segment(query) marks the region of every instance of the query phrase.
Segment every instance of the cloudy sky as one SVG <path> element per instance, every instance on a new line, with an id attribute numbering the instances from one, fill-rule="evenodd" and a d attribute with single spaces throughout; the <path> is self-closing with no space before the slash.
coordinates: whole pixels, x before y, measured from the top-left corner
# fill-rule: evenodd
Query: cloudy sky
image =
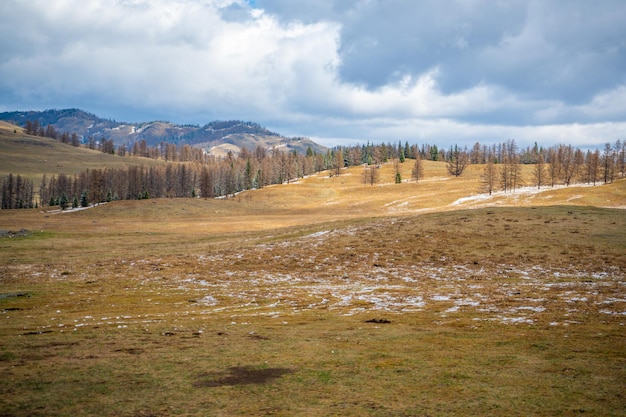
<path id="1" fill-rule="evenodd" d="M 288 136 L 309 136 L 328 146 L 359 141 L 454 144 L 493 143 L 513 138 L 521 145 L 537 142 L 541 144 L 569 143 L 579 146 L 598 145 L 626 138 L 626 0 L 613 0 L 106 0 L 1 0 L 0 5 L 0 111 L 79 107 L 103 117 L 132 122 L 155 120 L 200 124 L 214 120 L 237 119 L 254 121 Z"/>

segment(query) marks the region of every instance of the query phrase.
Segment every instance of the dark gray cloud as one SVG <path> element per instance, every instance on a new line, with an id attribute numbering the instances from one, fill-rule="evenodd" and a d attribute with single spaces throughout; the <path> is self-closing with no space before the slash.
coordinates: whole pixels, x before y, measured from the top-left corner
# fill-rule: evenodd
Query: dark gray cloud
<path id="1" fill-rule="evenodd" d="M 626 83 L 626 26 L 622 23 L 626 15 L 626 3 L 620 0 L 593 2 L 584 0 L 544 1 L 418 1 L 406 0 L 360 1 L 324 0 L 302 3 L 286 0 L 258 0 L 257 5 L 286 19 L 319 20 L 327 19 L 341 22 L 339 53 L 341 62 L 339 73 L 343 80 L 375 88 L 385 85 L 407 73 L 420 74 L 434 67 L 439 68 L 438 82 L 443 94 L 458 91 L 483 83 L 498 86 L 533 99 L 555 99 L 579 104 L 589 100 L 599 91 Z"/>

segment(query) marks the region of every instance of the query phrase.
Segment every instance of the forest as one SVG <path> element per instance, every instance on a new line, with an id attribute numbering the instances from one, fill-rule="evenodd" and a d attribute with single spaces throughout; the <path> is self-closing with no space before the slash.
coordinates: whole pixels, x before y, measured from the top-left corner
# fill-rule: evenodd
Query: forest
<path id="1" fill-rule="evenodd" d="M 531 147 L 520 148 L 511 140 L 489 146 L 476 143 L 471 148 L 454 146 L 447 149 L 433 145 L 411 145 L 407 142 L 356 145 L 332 148 L 325 153 L 314 152 L 310 147 L 305 154 L 283 151 L 279 148 L 267 149 L 259 145 L 254 151 L 244 148 L 236 154 L 230 151 L 225 157 L 216 157 L 199 148 L 162 142 L 159 146 L 149 147 L 144 140 L 127 145 L 115 146 L 112 140 L 96 140 L 89 138 L 82 144 L 76 134 L 58 133 L 50 124 L 45 128 L 36 122 L 25 123 L 26 134 L 45 137 L 65 143 L 69 146 L 82 146 L 122 157 L 140 157 L 164 160 L 171 163 L 161 167 L 130 166 L 119 169 L 104 168 L 87 170 L 72 176 L 61 174 L 43 177 L 39 184 L 12 173 L 1 180 L 1 209 L 10 209 L 58 206 L 62 209 L 84 207 L 94 204 L 119 200 L 158 198 L 211 198 L 231 196 L 239 192 L 284 183 L 327 170 L 331 176 L 340 174 L 343 167 L 363 165 L 362 181 L 364 185 L 373 185 L 379 182 L 378 168 L 384 163 L 393 163 L 395 167 L 395 183 L 403 182 L 398 166 L 410 160 L 413 165 L 411 179 L 419 182 L 424 176 L 421 160 L 440 161 L 447 164 L 449 175 L 460 176 L 469 164 L 485 164 L 480 183 L 480 191 L 489 194 L 496 191 L 510 192 L 522 186 L 551 187 L 559 185 L 608 183 L 625 176 L 626 143 L 619 140 L 614 144 L 607 143 L 602 150 L 584 150 L 561 144 L 545 148 L 535 144 Z M 523 164 L 533 164 L 533 180 L 531 184 L 523 183 L 520 173 Z"/>

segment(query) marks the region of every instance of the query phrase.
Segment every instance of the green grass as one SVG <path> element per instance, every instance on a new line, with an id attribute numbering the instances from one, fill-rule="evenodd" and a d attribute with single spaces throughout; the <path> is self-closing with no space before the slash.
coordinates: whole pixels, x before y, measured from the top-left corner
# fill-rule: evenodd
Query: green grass
<path id="1" fill-rule="evenodd" d="M 142 219 L 155 205 L 143 201 L 125 218 L 123 202 L 65 216 L 51 231 L 38 232 L 27 238 L 2 240 L 1 263 L 1 293 L 28 293 L 1 299 L 0 408 L 5 416 L 59 415 L 161 416 L 178 415 L 340 415 L 344 416 L 479 415 L 622 415 L 626 375 L 624 325 L 625 211 L 588 207 L 494 208 L 411 216 L 347 220 L 248 232 L 186 233 L 202 221 L 192 204 L 186 229 L 178 230 L 165 223 L 139 220 L 138 233 L 115 219 Z M 366 323 L 371 318 L 388 319 L 391 323 Z"/>

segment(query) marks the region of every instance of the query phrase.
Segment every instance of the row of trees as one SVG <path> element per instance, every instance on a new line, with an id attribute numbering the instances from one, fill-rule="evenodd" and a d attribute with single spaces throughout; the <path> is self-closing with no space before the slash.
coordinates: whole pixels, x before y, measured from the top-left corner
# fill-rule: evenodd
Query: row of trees
<path id="1" fill-rule="evenodd" d="M 423 160 L 445 161 L 450 175 L 461 176 L 469 164 L 486 164 L 481 179 L 481 190 L 490 193 L 497 190 L 513 191 L 523 185 L 521 170 L 523 164 L 533 164 L 533 184 L 539 187 L 580 182 L 596 183 L 601 180 L 606 183 L 625 175 L 626 142 L 617 141 L 615 145 L 607 144 L 604 149 L 584 152 L 569 145 L 558 145 L 545 149 L 536 145 L 520 150 L 512 140 L 490 146 L 475 144 L 470 150 L 456 146 L 443 150 L 434 145 L 385 144 L 376 145 L 370 144 L 336 148 L 323 153 L 315 153 L 310 147 L 304 155 L 260 146 L 253 151 L 244 148 L 237 154 L 230 152 L 223 158 L 216 158 L 196 148 L 163 143 L 156 147 L 149 147 L 143 140 L 130 147 L 115 148 L 111 139 L 87 144 L 108 153 L 117 153 L 121 156 L 143 156 L 173 162 L 160 167 L 131 166 L 121 169 L 104 169 L 86 170 L 73 177 L 62 174 L 43 179 L 36 193 L 32 183 L 18 176 L 10 175 L 2 180 L 2 208 L 24 208 L 47 205 L 76 206 L 120 199 L 195 197 L 199 196 L 209 198 L 232 195 L 238 192 L 288 182 L 327 169 L 330 175 L 340 175 L 343 167 L 363 165 L 362 183 L 372 185 L 379 182 L 379 165 L 390 161 L 394 163 L 395 183 L 402 182 L 400 165 L 408 158 L 414 160 L 411 172 L 412 179 L 418 181 L 424 177 Z"/>
<path id="2" fill-rule="evenodd" d="M 537 164 L 542 158 L 545 163 L 552 163 L 553 158 L 549 151 L 566 145 L 545 149 L 537 144 L 519 150 L 514 141 L 512 140 L 488 146 L 477 142 L 470 148 L 459 148 L 456 144 L 448 149 L 429 144 L 418 145 L 399 142 L 395 145 L 388 143 L 359 145 L 347 147 L 339 147 L 330 151 L 325 157 L 326 169 L 336 167 L 335 159 L 337 150 L 341 153 L 345 166 L 366 165 L 379 165 L 398 158 L 402 164 L 405 158 L 414 159 L 418 158 L 436 161 L 448 162 L 451 175 L 460 176 L 468 164 L 485 164 L 492 161 L 496 164 L 512 160 L 520 164 Z M 89 137 L 84 140 L 84 146 L 107 153 L 125 156 L 143 157 L 178 162 L 194 162 L 209 164 L 214 162 L 212 157 L 202 149 L 185 144 L 179 145 L 172 143 L 162 142 L 156 146 L 149 146 L 144 139 L 135 142 L 116 146 L 112 139 L 103 138 L 99 140 Z M 25 130 L 27 134 L 47 137 L 77 146 L 81 146 L 81 138 L 75 133 L 58 133 L 52 125 L 43 126 L 36 120 L 25 122 Z M 620 172 L 624 172 L 626 143 L 619 140 L 613 145 L 607 143 L 601 155 L 602 160 L 613 159 L 616 169 Z M 269 153 L 268 149 L 259 146 L 254 152 L 258 158 L 260 152 Z M 244 160 L 251 151 L 245 150 Z M 571 149 L 573 153 L 581 150 Z"/>
<path id="3" fill-rule="evenodd" d="M 33 185 L 33 181 L 24 178 L 19 175 L 10 174 L 2 179 L 1 200 L 0 208 L 2 209 L 35 208 L 35 203 L 34 198 L 35 194 L 35 190 Z"/>
<path id="4" fill-rule="evenodd" d="M 308 152 L 305 156 L 292 152 L 283 152 L 275 149 L 268 153 L 259 149 L 254 154 L 244 149 L 237 157 L 232 152 L 225 158 L 212 158 L 210 163 L 187 162 L 148 167 L 135 165 L 119 169 L 104 168 L 86 170 L 75 176 L 60 174 L 49 177 L 44 175 L 39 187 L 37 195 L 31 192 L 31 197 L 24 203 L 23 207 L 46 206 L 77 207 L 106 201 L 151 198 L 172 198 L 201 197 L 210 198 L 233 195 L 244 190 L 263 188 L 268 185 L 286 183 L 328 168 L 331 164 L 324 155 Z M 340 150 L 333 155 L 341 155 Z M 14 204 L 7 208 L 17 208 Z"/>
<path id="5" fill-rule="evenodd" d="M 626 175 L 626 142 L 617 141 L 615 145 L 606 144 L 603 151 L 597 150 L 584 152 L 569 145 L 557 145 L 546 149 L 536 146 L 519 151 L 515 141 L 511 140 L 491 147 L 484 147 L 476 144 L 471 151 L 454 146 L 444 153 L 437 151 L 437 160 L 445 160 L 448 173 L 456 177 L 460 176 L 470 164 L 486 164 L 481 179 L 481 190 L 490 193 L 497 190 L 509 192 L 525 185 L 544 186 L 569 185 L 573 183 L 584 183 L 595 184 L 599 182 L 609 183 Z M 414 146 L 410 155 L 414 160 L 411 176 L 413 180 L 419 181 L 424 175 L 422 158 L 433 159 L 437 147 L 425 145 L 420 151 Z M 362 183 L 372 185 L 378 182 L 379 176 L 375 165 L 364 165 L 362 176 Z M 396 183 L 402 182 L 399 164 L 403 162 L 405 150 L 400 144 L 392 157 Z M 522 175 L 522 167 L 526 164 L 533 164 L 533 175 L 532 184 L 525 184 Z M 345 149 L 348 154 L 354 153 L 354 149 Z M 484 158 L 482 152 L 486 152 Z"/>
<path id="6" fill-rule="evenodd" d="M 568 186 L 574 183 L 585 183 L 595 185 L 599 182 L 608 183 L 612 182 L 617 178 L 622 178 L 626 175 L 625 164 L 625 157 L 626 145 L 618 141 L 614 147 L 609 144 L 605 145 L 603 152 L 599 150 L 584 152 L 569 145 L 560 145 L 541 151 L 535 156 L 532 175 L 532 185 L 536 187 L 562 185 Z M 516 151 L 516 146 L 512 140 L 503 145 L 504 150 L 501 164 L 496 164 L 497 158 L 490 154 L 481 177 L 481 190 L 490 194 L 498 188 L 506 192 L 513 191 L 520 186 L 524 185 L 521 174 L 521 156 Z"/>
<path id="7" fill-rule="evenodd" d="M 48 124 L 45 128 L 36 120 L 32 121 L 28 120 L 30 121 L 26 121 L 24 128 L 26 134 L 37 136 L 50 138 L 77 147 L 81 145 L 81 141 L 79 137 L 76 133 L 63 132 L 61 133 L 56 130 L 53 125 Z"/>
<path id="8" fill-rule="evenodd" d="M 310 152 L 303 156 L 291 151 L 287 153 L 274 149 L 268 153 L 260 147 L 254 153 L 244 149 L 236 156 L 231 152 L 224 158 L 210 158 L 210 162 L 172 163 L 158 167 L 130 166 L 120 169 L 91 169 L 74 176 L 62 174 L 50 177 L 44 176 L 36 192 L 32 181 L 10 174 L 2 180 L 2 209 L 29 208 L 48 205 L 62 208 L 84 206 L 91 204 L 121 199 L 172 198 L 198 197 L 211 198 L 231 195 L 244 190 L 263 188 L 268 185 L 285 183 L 327 169 L 330 175 L 340 175 L 342 168 L 348 165 L 345 156 L 363 147 L 333 149 L 324 155 Z M 610 182 L 619 176 L 624 177 L 624 148 L 606 146 L 602 153 L 598 150 L 583 152 L 570 146 L 560 145 L 540 151 L 537 155 L 537 161 L 533 166 L 533 184 L 524 184 L 522 177 L 522 157 L 512 140 L 501 145 L 501 161 L 490 151 L 480 181 L 480 191 L 490 193 L 498 190 L 513 191 L 523 185 L 553 186 L 560 184 Z M 465 150 L 455 147 L 447 153 L 447 167 L 450 175 L 460 176 L 471 159 Z M 373 185 L 380 181 L 379 165 L 363 163 L 362 184 Z M 415 155 L 411 172 L 411 179 L 418 181 L 424 177 L 422 151 L 418 151 Z M 402 182 L 400 167 L 406 159 L 401 153 L 400 157 L 393 157 L 395 183 Z M 381 146 L 372 146 L 371 150 L 380 152 Z M 370 155 L 366 147 L 365 156 Z"/>

